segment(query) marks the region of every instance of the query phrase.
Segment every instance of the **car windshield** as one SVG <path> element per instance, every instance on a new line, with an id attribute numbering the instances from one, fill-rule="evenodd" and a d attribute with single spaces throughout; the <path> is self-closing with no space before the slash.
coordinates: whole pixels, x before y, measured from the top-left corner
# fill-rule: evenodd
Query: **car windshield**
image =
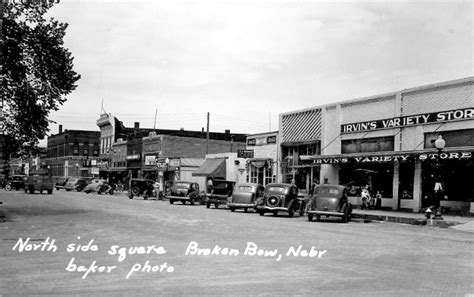
<path id="1" fill-rule="evenodd" d="M 251 192 L 253 188 L 252 186 L 238 186 L 238 190 L 244 192 Z"/>
<path id="2" fill-rule="evenodd" d="M 228 184 L 225 182 L 214 182 L 213 187 L 215 189 L 226 189 Z"/>
<path id="3" fill-rule="evenodd" d="M 285 187 L 271 187 L 267 188 L 267 191 L 271 192 L 284 193 L 285 193 L 286 189 Z"/>
<path id="4" fill-rule="evenodd" d="M 189 183 L 179 182 L 177 183 L 176 183 L 173 185 L 177 188 L 188 188 L 190 184 Z"/>
<path id="5" fill-rule="evenodd" d="M 336 196 L 340 196 L 341 192 L 339 189 L 335 188 L 321 187 L 323 188 L 317 188 L 315 192 L 316 194 L 320 194 Z"/>

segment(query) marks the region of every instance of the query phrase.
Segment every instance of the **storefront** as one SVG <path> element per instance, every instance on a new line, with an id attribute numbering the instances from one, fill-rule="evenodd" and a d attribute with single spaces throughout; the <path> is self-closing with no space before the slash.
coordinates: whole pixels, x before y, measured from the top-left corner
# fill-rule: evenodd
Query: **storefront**
<path id="1" fill-rule="evenodd" d="M 288 172 L 292 173 L 297 184 L 305 180 L 299 175 L 310 175 L 308 168 L 318 169 L 320 182 L 336 183 L 347 185 L 353 196 L 351 203 L 360 204 L 360 189 L 367 186 L 373 195 L 382 194 L 382 207 L 393 209 L 418 212 L 433 204 L 440 204 L 448 208 L 463 208 L 469 211 L 469 202 L 474 199 L 474 185 L 469 177 L 474 176 L 473 158 L 474 144 L 474 77 L 414 88 L 377 96 L 345 101 L 316 108 L 309 110 L 321 110 L 320 122 L 315 120 L 295 122 L 294 115 L 308 113 L 309 109 L 284 115 L 293 118 L 286 123 L 282 120 L 280 130 L 292 132 L 284 138 L 289 139 L 304 135 L 309 131 L 319 131 L 319 148 L 312 150 L 308 149 L 308 145 L 318 146 L 318 141 L 297 147 L 293 144 L 281 142 L 282 162 L 287 161 L 287 166 L 281 166 L 282 173 Z"/>

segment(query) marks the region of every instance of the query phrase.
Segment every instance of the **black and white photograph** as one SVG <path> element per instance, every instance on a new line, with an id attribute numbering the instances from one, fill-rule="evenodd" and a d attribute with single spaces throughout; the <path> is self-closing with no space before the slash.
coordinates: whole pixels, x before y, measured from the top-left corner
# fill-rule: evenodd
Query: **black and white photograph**
<path id="1" fill-rule="evenodd" d="M 474 1 L 466 0 L 112 0 L 0 0 L 0 71 L 1 77 L 0 130 L 0 296 L 444 296 L 474 297 L 474 92 L 473 35 Z"/>

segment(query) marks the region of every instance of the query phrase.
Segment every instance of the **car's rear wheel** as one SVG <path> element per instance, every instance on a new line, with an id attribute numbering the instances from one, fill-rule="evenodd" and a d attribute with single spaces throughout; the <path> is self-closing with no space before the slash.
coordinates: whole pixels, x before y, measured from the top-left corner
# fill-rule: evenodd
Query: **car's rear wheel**
<path id="1" fill-rule="evenodd" d="M 33 187 L 30 187 L 29 189 L 29 193 L 32 194 L 34 194 L 34 190 Z"/>
<path id="2" fill-rule="evenodd" d="M 191 197 L 190 200 L 190 204 L 193 205 L 195 204 L 194 198 Z"/>
<path id="3" fill-rule="evenodd" d="M 208 203 L 210 202 L 206 203 L 206 208 L 210 208 L 210 203 Z"/>
<path id="4" fill-rule="evenodd" d="M 144 200 L 148 200 L 148 196 L 146 194 L 143 196 Z"/>
<path id="5" fill-rule="evenodd" d="M 47 190 L 48 195 L 49 194 L 52 194 L 54 192 L 52 191 L 54 190 L 51 189 Z"/>
<path id="6" fill-rule="evenodd" d="M 130 198 L 128 199 L 133 199 L 134 196 L 131 194 L 130 193 L 128 197 Z M 87 192 L 86 191 L 86 193 L 87 193 Z"/>
<path id="7" fill-rule="evenodd" d="M 316 221 L 320 221 L 321 216 L 317 214 L 316 217 Z"/>
<path id="8" fill-rule="evenodd" d="M 173 201 L 175 200 L 171 199 L 169 200 L 170 204 L 173 204 L 175 202 Z"/>
<path id="9" fill-rule="evenodd" d="M 308 221 L 311 222 L 312 222 L 314 217 L 313 214 L 308 214 Z"/>
<path id="10" fill-rule="evenodd" d="M 278 211 L 273 211 L 273 216 L 277 216 L 278 215 Z"/>
<path id="11" fill-rule="evenodd" d="M 217 203 L 214 204 L 214 205 L 216 209 L 218 208 L 219 204 Z"/>
<path id="12" fill-rule="evenodd" d="M 183 200 L 181 201 L 184 206 L 186 204 L 186 200 Z"/>
<path id="13" fill-rule="evenodd" d="M 229 208 L 231 212 L 235 212 L 235 208 L 233 207 L 231 207 Z"/>
<path id="14" fill-rule="evenodd" d="M 244 212 L 248 213 L 246 212 L 248 212 L 248 208 L 244 208 Z"/>
<path id="15" fill-rule="evenodd" d="M 5 187 L 6 192 L 7 191 L 11 191 L 12 189 L 11 185 L 9 184 L 8 183 Z"/>
<path id="16" fill-rule="evenodd" d="M 264 216 L 264 211 L 259 211 L 259 215 L 261 216 Z"/>

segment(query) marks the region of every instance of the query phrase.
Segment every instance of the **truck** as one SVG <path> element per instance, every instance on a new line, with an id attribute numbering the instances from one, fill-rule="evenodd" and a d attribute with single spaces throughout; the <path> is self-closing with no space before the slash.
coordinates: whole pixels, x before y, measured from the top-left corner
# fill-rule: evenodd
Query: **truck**
<path id="1" fill-rule="evenodd" d="M 42 192 L 45 191 L 49 194 L 52 194 L 54 186 L 54 180 L 52 176 L 48 170 L 33 170 L 25 179 L 25 193 L 30 192 L 28 193 L 32 194 L 36 191 Z"/>

